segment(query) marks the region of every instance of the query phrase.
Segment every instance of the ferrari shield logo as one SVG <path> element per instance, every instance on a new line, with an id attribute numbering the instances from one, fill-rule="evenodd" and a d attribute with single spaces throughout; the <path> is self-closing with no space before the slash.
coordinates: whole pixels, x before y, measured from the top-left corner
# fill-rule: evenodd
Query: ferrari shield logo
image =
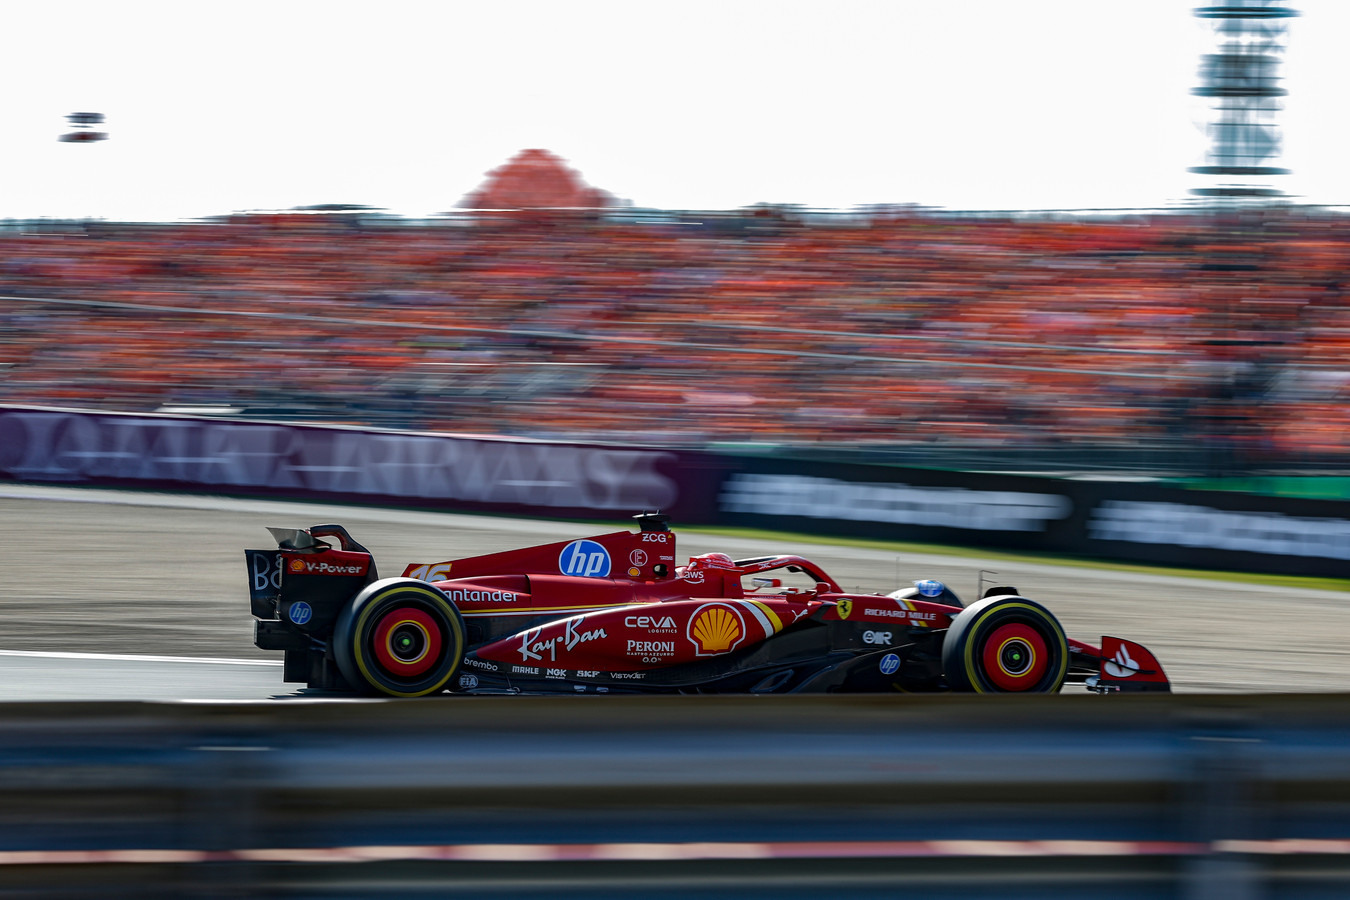
<path id="1" fill-rule="evenodd" d="M 844 620 L 848 619 L 851 613 L 852 603 L 849 599 L 841 599 L 837 601 L 837 612 L 840 619 Z"/>

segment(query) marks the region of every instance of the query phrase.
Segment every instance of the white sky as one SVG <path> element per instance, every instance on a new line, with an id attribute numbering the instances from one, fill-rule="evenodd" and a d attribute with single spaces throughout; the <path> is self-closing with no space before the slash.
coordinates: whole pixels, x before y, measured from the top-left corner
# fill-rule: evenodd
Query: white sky
<path id="1" fill-rule="evenodd" d="M 512 2 L 117 0 L 90 2 L 0 0 L 0 55 L 4 68 L 0 217 L 91 215 L 127 219 L 186 217 L 330 202 L 362 203 L 416 216 L 449 209 L 519 150 L 539 146 L 563 156 L 591 184 L 639 206 L 704 210 L 779 201 L 833 209 L 868 203 L 915 203 L 959 209 L 1146 207 L 1176 204 L 1201 182 L 1185 168 L 1204 162 L 1206 108 L 1190 93 L 1211 34 L 1191 13 L 1207 0 L 764 0 L 519 0 Z M 1303 15 L 1292 21 L 1284 65 L 1283 164 L 1295 170 L 1275 185 L 1311 203 L 1350 204 L 1350 170 L 1344 151 L 1350 1 L 1288 0 Z M 111 139 L 95 146 L 59 143 L 67 112 L 103 111 Z"/>

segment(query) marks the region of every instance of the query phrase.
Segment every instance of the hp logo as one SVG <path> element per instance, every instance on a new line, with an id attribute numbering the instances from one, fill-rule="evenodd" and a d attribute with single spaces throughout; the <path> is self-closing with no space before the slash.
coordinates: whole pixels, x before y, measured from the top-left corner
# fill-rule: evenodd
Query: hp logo
<path id="1" fill-rule="evenodd" d="M 895 673 L 898 669 L 900 665 L 900 660 L 898 655 L 893 653 L 889 653 L 881 658 L 879 665 L 880 672 L 885 675 L 890 675 Z"/>
<path id="2" fill-rule="evenodd" d="M 297 625 L 303 625 L 312 619 L 312 608 L 307 602 L 299 601 L 291 605 L 288 614 L 288 616 L 293 623 Z"/>
<path id="3" fill-rule="evenodd" d="M 597 542 L 589 540 L 577 540 L 567 545 L 560 554 L 558 563 L 561 574 L 591 577 L 608 577 L 611 569 L 611 561 L 607 550 Z"/>

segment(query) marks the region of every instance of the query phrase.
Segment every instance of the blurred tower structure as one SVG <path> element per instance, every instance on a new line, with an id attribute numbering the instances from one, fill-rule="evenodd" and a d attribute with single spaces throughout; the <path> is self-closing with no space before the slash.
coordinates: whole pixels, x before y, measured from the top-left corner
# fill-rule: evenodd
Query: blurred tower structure
<path id="1" fill-rule="evenodd" d="M 1210 100 L 1208 164 L 1191 168 L 1190 172 L 1219 179 L 1221 183 L 1192 190 L 1197 196 L 1233 202 L 1282 196 L 1280 191 L 1261 181 L 1271 176 L 1287 174 L 1288 170 L 1267 163 L 1280 153 L 1281 138 L 1275 119 L 1286 91 L 1278 85 L 1277 71 L 1284 50 L 1288 19 L 1298 12 L 1268 0 L 1236 0 L 1226 5 L 1197 8 L 1195 16 L 1213 25 L 1217 47 L 1201 58 L 1201 84 L 1192 93 Z"/>
<path id="2" fill-rule="evenodd" d="M 1266 201 L 1284 196 L 1268 180 L 1289 171 L 1269 163 L 1280 154 L 1281 138 L 1275 116 L 1287 91 L 1280 87 L 1277 72 L 1284 50 L 1288 19 L 1298 14 L 1269 0 L 1232 0 L 1226 5 L 1197 8 L 1194 15 L 1212 25 L 1217 47 L 1201 58 L 1201 84 L 1192 93 L 1210 101 L 1208 164 L 1189 170 L 1214 181 L 1191 192 L 1216 206 L 1207 249 L 1198 263 L 1192 284 L 1205 304 L 1210 327 L 1216 336 L 1204 342 L 1211 382 L 1197 387 L 1187 412 L 1190 438 L 1204 447 L 1210 476 L 1219 477 L 1244 474 L 1260 463 L 1260 448 L 1266 445 L 1261 412 L 1263 400 L 1280 367 L 1280 339 L 1258 333 L 1264 319 L 1249 300 L 1259 295 L 1265 270 L 1266 224 L 1273 211 Z"/>

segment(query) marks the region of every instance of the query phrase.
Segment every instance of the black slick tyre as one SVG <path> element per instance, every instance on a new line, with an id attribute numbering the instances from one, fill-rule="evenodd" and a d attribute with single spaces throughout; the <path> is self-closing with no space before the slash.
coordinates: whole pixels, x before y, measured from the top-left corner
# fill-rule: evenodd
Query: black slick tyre
<path id="1" fill-rule="evenodd" d="M 388 578 L 367 586 L 339 613 L 333 637 L 332 652 L 345 681 L 363 691 L 397 697 L 417 697 L 440 692 L 448 686 L 460 667 L 465 651 L 465 631 L 462 617 L 448 596 L 425 581 L 407 578 Z"/>
<path id="2" fill-rule="evenodd" d="M 1040 604 L 1019 596 L 1002 595 L 983 599 L 966 608 L 953 620 L 942 645 L 942 665 L 944 676 L 953 691 L 984 693 L 1056 693 L 1063 686 L 1070 655 L 1066 635 L 1055 617 Z"/>

